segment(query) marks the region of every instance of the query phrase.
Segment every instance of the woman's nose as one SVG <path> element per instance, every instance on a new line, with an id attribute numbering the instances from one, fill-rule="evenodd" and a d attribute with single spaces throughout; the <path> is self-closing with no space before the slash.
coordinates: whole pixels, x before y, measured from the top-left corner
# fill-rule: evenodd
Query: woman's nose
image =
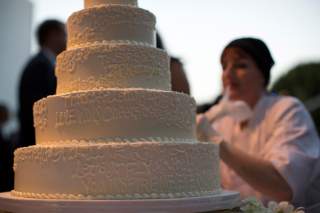
<path id="1" fill-rule="evenodd" d="M 230 79 L 234 78 L 234 71 L 232 67 L 230 66 L 231 67 L 226 67 L 223 71 L 223 73 L 225 77 L 226 78 Z"/>

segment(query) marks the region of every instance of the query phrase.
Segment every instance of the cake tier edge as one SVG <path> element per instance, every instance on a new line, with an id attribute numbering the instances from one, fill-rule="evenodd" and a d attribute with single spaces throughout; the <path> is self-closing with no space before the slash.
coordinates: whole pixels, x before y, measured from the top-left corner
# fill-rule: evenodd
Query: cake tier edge
<path id="1" fill-rule="evenodd" d="M 108 199 L 112 200 L 135 199 L 148 199 L 194 197 L 216 193 L 220 191 L 219 162 L 219 147 L 213 143 L 179 144 L 145 143 L 123 144 L 114 144 L 58 147 L 52 146 L 34 146 L 18 149 L 15 153 L 14 169 L 15 173 L 15 187 L 13 192 L 14 196 L 45 199 Z"/>
<path id="2" fill-rule="evenodd" d="M 57 88 L 57 94 L 67 93 L 81 91 L 112 88 L 139 88 L 154 89 L 170 91 L 171 87 L 169 62 L 169 58 L 166 52 L 162 50 L 154 48 L 137 45 L 127 44 L 99 44 L 65 51 L 57 57 L 57 64 L 55 72 L 58 81 Z"/>
<path id="3" fill-rule="evenodd" d="M 138 6 L 138 4 L 137 0 L 84 0 L 85 9 L 86 8 L 94 7 L 102 5 L 117 4 L 121 5 L 136 6 L 134 7 Z"/>
<path id="4" fill-rule="evenodd" d="M 105 90 L 90 91 L 50 96 L 35 103 L 34 108 L 34 124 L 36 132 L 36 144 L 43 144 L 60 141 L 70 141 L 74 140 L 83 141 L 96 141 L 100 139 L 106 140 L 108 137 L 112 143 L 115 138 L 125 138 L 124 142 L 127 141 L 136 141 L 142 138 L 153 138 L 159 141 L 164 141 L 168 138 L 178 138 L 187 141 L 196 140 L 195 123 L 195 109 L 196 107 L 194 99 L 187 95 L 181 93 L 157 90 L 139 89 L 109 89 Z"/>
<path id="5" fill-rule="evenodd" d="M 156 19 L 154 15 L 148 11 L 140 8 L 122 5 L 105 5 L 84 9 L 74 13 L 70 16 L 67 22 L 67 29 L 68 35 L 67 48 L 69 49 L 76 48 L 97 42 L 108 41 L 117 41 L 117 40 L 141 43 L 155 47 L 156 45 L 156 31 L 155 29 Z"/>

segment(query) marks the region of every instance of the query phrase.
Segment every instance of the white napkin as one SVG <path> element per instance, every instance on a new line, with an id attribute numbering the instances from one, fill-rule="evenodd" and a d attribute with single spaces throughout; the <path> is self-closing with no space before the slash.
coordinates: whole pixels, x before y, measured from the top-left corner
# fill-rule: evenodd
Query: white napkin
<path id="1" fill-rule="evenodd" d="M 212 142 L 218 144 L 222 141 L 222 138 L 218 132 L 213 128 L 207 117 L 203 114 L 198 114 L 196 118 L 197 128 L 197 137 L 200 142 Z"/>
<path id="2" fill-rule="evenodd" d="M 230 100 L 229 95 L 229 89 L 227 88 L 225 93 L 219 104 L 218 104 L 214 106 L 208 111 L 205 114 L 211 123 L 227 115 L 232 117 L 238 122 L 240 122 L 248 120 L 251 118 L 253 113 L 251 109 L 247 103 L 243 101 L 239 100 L 234 101 Z"/>
<path id="3" fill-rule="evenodd" d="M 199 141 L 210 141 L 215 143 L 219 143 L 222 141 L 222 137 L 220 135 L 213 127 L 212 123 L 225 116 L 230 116 L 238 122 L 246 121 L 251 118 L 253 113 L 251 109 L 246 102 L 238 100 L 237 101 L 233 101 L 229 99 L 229 90 L 227 87 L 225 94 L 219 103 L 211 108 L 211 109 L 204 114 L 198 114 L 196 118 L 197 130 L 197 137 Z"/>

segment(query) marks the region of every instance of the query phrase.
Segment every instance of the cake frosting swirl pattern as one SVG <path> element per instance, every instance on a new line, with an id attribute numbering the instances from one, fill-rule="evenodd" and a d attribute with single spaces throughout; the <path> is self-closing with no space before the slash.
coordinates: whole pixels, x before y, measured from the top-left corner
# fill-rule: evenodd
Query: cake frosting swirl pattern
<path id="1" fill-rule="evenodd" d="M 95 7 L 86 9 L 75 13 L 69 17 L 67 26 L 68 34 L 68 40 L 67 45 L 69 49 L 77 47 L 86 46 L 92 44 L 96 44 L 107 41 L 126 41 L 142 43 L 151 46 L 155 46 L 155 26 L 156 20 L 153 14 L 143 9 L 129 6 L 119 5 L 113 5 L 102 5 Z"/>
<path id="2" fill-rule="evenodd" d="M 147 47 L 139 45 L 127 44 L 121 44 L 117 44 L 99 45 L 87 47 L 66 51 L 59 55 L 57 59 L 56 75 L 58 80 L 57 89 L 57 94 L 66 93 L 77 91 L 82 91 L 103 89 L 112 88 L 137 88 L 154 89 L 170 91 L 171 89 L 169 66 L 169 59 L 167 54 L 163 51 L 159 49 Z"/>
<path id="3" fill-rule="evenodd" d="M 57 94 L 43 99 L 34 104 L 34 121 L 36 132 L 36 145 L 19 149 L 15 153 L 14 167 L 15 173 L 15 187 L 12 192 L 13 196 L 43 199 L 114 199 L 112 200 L 175 198 L 201 196 L 219 193 L 220 189 L 219 170 L 219 148 L 216 144 L 198 142 L 195 133 L 195 100 L 189 96 L 171 91 L 168 55 L 163 51 L 155 48 L 155 18 L 153 14 L 138 7 L 137 0 L 85 0 L 85 9 L 75 13 L 68 19 L 68 49 L 57 57 L 56 75 L 58 80 Z"/>
<path id="4" fill-rule="evenodd" d="M 78 146 L 60 146 L 56 147 L 44 146 L 38 146 L 34 148 L 25 148 L 18 151 L 15 167 L 17 173 L 15 194 L 30 197 L 44 197 L 58 199 L 142 199 L 168 198 L 192 196 L 198 196 L 213 193 L 210 189 L 219 187 L 219 182 L 214 176 L 218 171 L 218 167 L 214 165 L 218 153 L 212 152 L 214 144 L 167 144 L 138 142 L 133 144 L 121 144 L 117 143 L 106 145 Z M 207 170 L 212 167 L 213 171 Z"/>
<path id="5" fill-rule="evenodd" d="M 98 139 L 105 139 L 105 142 L 113 142 L 109 139 L 120 138 L 126 138 L 130 141 L 134 141 L 134 138 L 154 138 L 155 141 L 165 141 L 165 137 L 172 138 L 178 138 L 184 141 L 196 141 L 195 130 L 195 102 L 189 96 L 179 93 L 155 90 L 135 89 L 111 89 L 107 90 L 102 90 L 68 94 L 59 96 L 51 96 L 36 103 L 34 107 L 35 115 L 36 138 L 38 144 L 51 143 L 67 140 L 81 140 L 92 141 Z M 185 106 L 180 108 L 176 106 Z"/>

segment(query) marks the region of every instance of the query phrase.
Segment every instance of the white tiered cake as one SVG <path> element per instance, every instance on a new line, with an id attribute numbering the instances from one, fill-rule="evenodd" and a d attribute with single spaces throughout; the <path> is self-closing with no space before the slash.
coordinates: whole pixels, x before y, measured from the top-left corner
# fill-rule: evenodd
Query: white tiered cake
<path id="1" fill-rule="evenodd" d="M 197 142 L 195 131 L 195 101 L 187 95 L 170 91 L 169 58 L 165 52 L 155 48 L 155 16 L 148 11 L 138 8 L 136 0 L 85 0 L 85 9 L 75 13 L 68 19 L 68 49 L 57 57 L 56 75 L 58 79 L 57 95 L 47 97 L 37 102 L 34 107 L 34 114 L 37 145 L 16 150 L 14 166 L 15 174 L 15 187 L 11 195 L 28 198 L 53 199 L 107 199 L 111 200 L 128 199 L 175 198 L 211 195 L 220 191 L 218 147 L 213 144 Z"/>

